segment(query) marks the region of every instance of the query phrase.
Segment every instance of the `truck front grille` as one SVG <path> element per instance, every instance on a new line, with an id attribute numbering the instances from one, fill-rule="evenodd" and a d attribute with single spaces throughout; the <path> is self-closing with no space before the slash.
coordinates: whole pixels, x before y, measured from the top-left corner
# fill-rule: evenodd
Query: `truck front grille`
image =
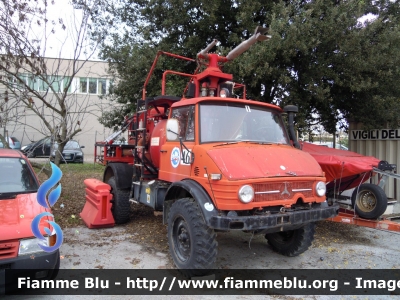
<path id="1" fill-rule="evenodd" d="M 284 200 L 293 198 L 294 194 L 298 193 L 302 194 L 306 198 L 314 196 L 312 190 L 313 186 L 313 182 L 309 181 L 301 182 L 302 181 L 296 182 L 264 183 L 253 184 L 254 188 L 255 196 L 253 201 L 260 202 L 267 201 L 280 200 Z"/>

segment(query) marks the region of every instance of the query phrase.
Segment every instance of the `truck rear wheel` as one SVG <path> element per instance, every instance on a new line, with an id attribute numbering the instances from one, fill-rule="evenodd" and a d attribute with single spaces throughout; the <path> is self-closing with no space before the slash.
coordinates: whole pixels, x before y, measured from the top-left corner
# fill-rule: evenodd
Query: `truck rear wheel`
<path id="1" fill-rule="evenodd" d="M 380 217 L 386 211 L 387 205 L 387 197 L 385 193 L 382 188 L 377 185 L 372 184 L 368 183 L 364 183 L 354 190 L 351 199 L 353 208 L 355 208 L 356 214 L 362 218 L 369 219 L 376 219 Z"/>
<path id="2" fill-rule="evenodd" d="M 299 255 L 307 250 L 311 244 L 314 238 L 315 228 L 315 223 L 311 222 L 298 229 L 285 231 L 281 232 L 269 233 L 264 236 L 268 241 L 273 250 L 283 255 L 291 257 Z"/>
<path id="3" fill-rule="evenodd" d="M 130 206 L 129 197 L 130 191 L 128 190 L 117 189 L 116 182 L 114 176 L 112 176 L 108 181 L 108 183 L 111 187 L 111 192 L 113 196 L 111 209 L 114 220 L 116 224 L 122 224 L 128 222 L 130 218 L 129 219 L 130 211 Z"/>
<path id="4" fill-rule="evenodd" d="M 206 275 L 215 265 L 217 253 L 217 246 L 216 235 L 213 229 L 209 228 L 205 223 L 197 205 L 192 198 L 184 198 L 175 202 L 171 207 L 168 216 L 168 234 L 167 234 L 170 252 L 176 266 L 185 275 L 189 277 Z"/>

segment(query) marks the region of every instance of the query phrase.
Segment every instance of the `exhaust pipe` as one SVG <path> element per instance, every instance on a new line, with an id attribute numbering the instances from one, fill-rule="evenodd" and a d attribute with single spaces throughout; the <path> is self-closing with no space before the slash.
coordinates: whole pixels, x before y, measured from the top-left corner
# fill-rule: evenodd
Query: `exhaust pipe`
<path id="1" fill-rule="evenodd" d="M 288 113 L 288 119 L 289 133 L 290 137 L 293 141 L 294 146 L 298 149 L 300 149 L 301 148 L 296 136 L 294 128 L 294 116 L 298 111 L 298 107 L 294 105 L 288 105 L 284 107 L 284 112 Z"/>
<path id="2" fill-rule="evenodd" d="M 268 30 L 268 28 L 264 28 L 260 26 L 257 26 L 253 35 L 247 40 L 242 42 L 242 43 L 232 50 L 229 53 L 226 57 L 227 60 L 230 61 L 234 59 L 241 54 L 246 51 L 254 44 L 258 41 L 265 41 L 271 38 L 273 36 L 269 35 L 265 35 L 265 34 Z"/>

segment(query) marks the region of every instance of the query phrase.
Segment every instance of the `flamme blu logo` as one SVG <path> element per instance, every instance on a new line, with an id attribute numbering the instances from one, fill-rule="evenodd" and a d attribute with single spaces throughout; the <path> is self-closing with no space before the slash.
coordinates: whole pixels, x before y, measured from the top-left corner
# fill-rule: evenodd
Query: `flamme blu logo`
<path id="1" fill-rule="evenodd" d="M 39 188 L 37 194 L 37 201 L 41 206 L 49 209 L 56 203 L 60 196 L 61 192 L 61 184 L 58 184 L 58 186 L 52 190 L 51 190 L 60 180 L 62 176 L 62 172 L 55 164 L 51 163 L 52 173 L 51 177 L 42 184 Z M 61 245 L 63 241 L 63 234 L 60 226 L 53 221 L 46 220 L 53 228 L 53 232 L 56 236 L 56 243 L 52 246 L 47 246 L 40 244 L 38 244 L 41 249 L 47 252 L 52 252 L 58 249 Z M 43 212 L 34 218 L 31 224 L 31 228 L 33 233 L 37 238 L 41 240 L 46 241 L 46 237 L 43 236 L 40 230 L 39 225 L 42 217 L 46 217 L 46 216 L 54 218 L 53 214 L 47 212 Z M 49 236 L 53 234 L 50 232 L 49 228 L 45 227 L 44 230 Z M 49 191 L 48 198 L 45 197 Z"/>

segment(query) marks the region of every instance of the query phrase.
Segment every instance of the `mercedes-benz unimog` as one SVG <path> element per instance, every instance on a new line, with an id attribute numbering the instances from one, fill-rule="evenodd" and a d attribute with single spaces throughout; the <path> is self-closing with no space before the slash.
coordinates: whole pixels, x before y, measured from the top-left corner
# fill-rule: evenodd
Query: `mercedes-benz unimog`
<path id="1" fill-rule="evenodd" d="M 166 52 L 158 52 L 144 85 L 142 99 L 137 100 L 137 112 L 126 120 L 121 129 L 103 142 L 96 143 L 96 159 L 106 165 L 103 181 L 111 186 L 112 200 L 112 214 L 117 224 L 129 221 L 131 202 L 143 204 L 163 213 L 163 219 L 167 226 L 170 253 L 177 267 L 188 276 L 202 275 L 214 267 L 217 255 L 216 232 L 238 230 L 254 234 L 263 234 L 272 248 L 283 255 L 296 256 L 307 250 L 313 239 L 315 222 L 337 216 L 338 204 L 328 206 L 325 196 L 325 177 L 318 163 L 307 153 L 299 150 L 293 125 L 297 107 L 291 105 L 282 109 L 274 105 L 246 99 L 246 86 L 233 82 L 233 76 L 222 71 L 221 66 L 235 58 L 256 42 L 270 39 L 264 28 L 258 27 L 253 36 L 232 50 L 226 57 L 209 52 L 217 41 L 212 43 L 198 54 L 196 60 Z M 161 95 L 154 97 L 146 97 L 146 88 L 160 54 L 186 61 L 197 61 L 200 68 L 192 74 L 168 70 L 163 73 Z M 167 76 L 185 76 L 189 82 L 183 96 L 178 97 L 165 94 Z M 124 130 L 128 130 L 128 144 L 115 144 L 114 140 Z M 289 126 L 287 131 L 282 116 L 288 114 Z"/>

